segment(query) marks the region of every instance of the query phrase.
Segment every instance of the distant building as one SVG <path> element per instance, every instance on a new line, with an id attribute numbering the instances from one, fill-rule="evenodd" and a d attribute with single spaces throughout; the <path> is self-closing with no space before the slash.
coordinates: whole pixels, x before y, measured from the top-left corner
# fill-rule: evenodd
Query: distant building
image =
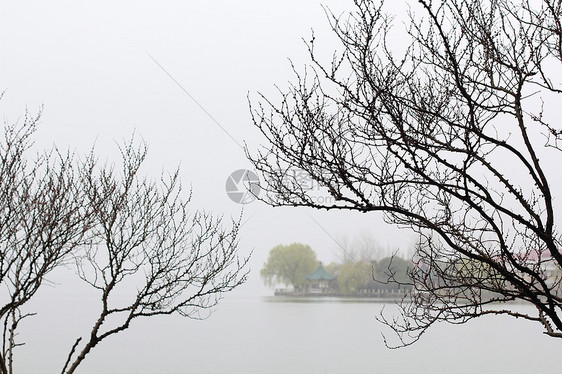
<path id="1" fill-rule="evenodd" d="M 305 278 L 308 280 L 308 286 L 309 292 L 314 293 L 332 293 L 333 289 L 333 283 L 337 277 L 329 274 L 323 267 L 321 262 L 315 272 Z"/>

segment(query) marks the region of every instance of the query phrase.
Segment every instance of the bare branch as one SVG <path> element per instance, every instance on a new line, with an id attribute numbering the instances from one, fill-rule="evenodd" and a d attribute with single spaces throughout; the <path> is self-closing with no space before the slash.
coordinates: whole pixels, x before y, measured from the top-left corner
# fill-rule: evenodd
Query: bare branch
<path id="1" fill-rule="evenodd" d="M 312 64 L 301 73 L 293 66 L 296 75 L 292 84 L 275 99 L 262 97 L 250 103 L 251 116 L 267 142 L 264 148 L 245 152 L 263 177 L 264 201 L 270 204 L 383 213 L 386 221 L 413 229 L 420 237 L 410 278 L 411 291 L 401 304 L 402 320 L 384 319 L 399 334 L 402 344 L 417 340 L 434 322 L 462 323 L 485 314 L 507 314 L 541 323 L 552 337 L 562 332 L 562 259 L 560 234 L 556 231 L 552 181 L 544 162 L 556 149 L 561 130 L 551 119 L 557 115 L 543 103 L 553 102 L 560 93 L 561 2 L 556 0 L 517 3 L 505 0 L 418 1 L 421 18 L 412 11 L 403 35 L 412 41 L 403 51 L 393 48 L 389 38 L 397 38 L 391 17 L 384 13 L 384 6 L 369 0 L 356 0 L 355 9 L 347 18 L 327 12 L 332 29 L 341 43 L 341 51 L 325 64 L 315 51 L 316 35 L 307 45 Z M 536 305 L 538 314 L 526 316 L 487 306 L 516 300 Z M 315 190 L 303 185 L 291 170 L 298 169 L 319 186 Z M 545 148 L 542 135 L 545 130 L 554 148 Z M 318 191 L 333 199 L 316 200 Z"/>
<path id="2" fill-rule="evenodd" d="M 86 196 L 84 203 L 92 208 L 95 218 L 94 239 L 84 250 L 83 255 L 77 258 L 78 276 L 100 292 L 100 312 L 89 335 L 64 373 L 73 373 L 91 350 L 103 340 L 128 328 L 135 318 L 177 313 L 191 318 L 200 318 L 200 312 L 215 307 L 223 293 L 230 291 L 245 281 L 247 258 L 241 259 L 237 256 L 239 221 L 232 221 L 229 229 L 223 228 L 223 220 L 205 212 L 189 213 L 188 208 L 189 200 L 182 200 L 182 190 L 178 170 L 168 175 L 163 174 L 158 182 L 140 176 L 140 170 L 148 150 L 144 142 L 139 145 L 132 139 L 120 148 L 122 156 L 121 168 L 110 165 L 99 165 L 92 151 L 81 167 L 81 184 Z"/>

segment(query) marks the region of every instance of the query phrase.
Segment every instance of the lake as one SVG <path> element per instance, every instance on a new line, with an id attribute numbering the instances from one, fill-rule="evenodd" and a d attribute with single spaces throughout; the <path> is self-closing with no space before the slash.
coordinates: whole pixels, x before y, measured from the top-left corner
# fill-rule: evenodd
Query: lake
<path id="1" fill-rule="evenodd" d="M 103 342 L 88 356 L 78 372 L 85 374 L 115 373 L 162 374 L 327 374 L 352 373 L 356 374 L 481 373 L 555 373 L 562 367 L 562 340 L 545 336 L 537 324 L 506 317 L 486 317 L 461 326 L 441 324 L 434 327 L 416 345 L 396 350 L 387 349 L 383 343 L 380 330 L 391 333 L 374 319 L 384 305 L 380 303 L 339 299 L 283 299 L 270 296 L 261 288 L 246 287 L 226 296 L 211 317 L 201 321 L 171 316 L 136 322 L 129 330 Z M 18 373 L 59 373 L 69 348 L 80 330 L 85 335 L 88 331 L 80 320 L 95 308 L 70 296 L 56 300 L 46 292 L 40 296 L 38 302 L 44 303 L 40 315 L 28 321 L 21 335 L 30 342 L 18 352 Z M 518 305 L 517 309 L 532 311 L 533 307 Z M 386 310 L 394 310 L 391 304 Z"/>

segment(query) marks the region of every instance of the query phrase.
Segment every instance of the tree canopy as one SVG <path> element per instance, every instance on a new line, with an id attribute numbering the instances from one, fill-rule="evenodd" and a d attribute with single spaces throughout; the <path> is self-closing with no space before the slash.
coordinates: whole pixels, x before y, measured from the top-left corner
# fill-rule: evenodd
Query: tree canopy
<path id="1" fill-rule="evenodd" d="M 397 256 L 390 256 L 377 261 L 374 267 L 375 276 L 375 280 L 389 288 L 398 288 L 402 285 L 409 285 L 410 275 L 413 271 L 414 265 L 411 260 L 406 260 Z"/>
<path id="2" fill-rule="evenodd" d="M 261 270 L 260 275 L 268 285 L 273 285 L 279 283 L 292 287 L 296 290 L 301 290 L 307 285 L 306 276 L 311 274 L 318 266 L 318 262 L 315 253 L 310 246 L 299 243 L 293 243 L 289 245 L 279 245 L 270 250 L 268 259 Z"/>
<path id="3" fill-rule="evenodd" d="M 351 293 L 365 287 L 373 277 L 372 265 L 370 263 L 363 261 L 355 262 L 351 261 L 342 265 L 339 270 L 337 281 L 340 290 L 344 293 Z"/>
<path id="4" fill-rule="evenodd" d="M 251 100 L 251 114 L 267 142 L 262 149 L 247 151 L 260 175 L 268 204 L 383 213 L 388 222 L 410 228 L 420 236 L 414 259 L 416 265 L 407 282 L 412 292 L 401 308 L 403 320 L 388 320 L 405 345 L 417 340 L 431 325 L 442 320 L 457 324 L 487 314 L 506 314 L 538 322 L 550 336 L 562 337 L 562 295 L 560 291 L 562 260 L 561 237 L 556 225 L 555 191 L 560 190 L 559 169 L 562 135 L 559 104 L 562 87 L 562 2 L 558 0 L 525 1 L 495 0 L 420 0 L 411 6 L 403 33 L 379 1 L 354 0 L 355 10 L 340 16 L 327 11 L 332 30 L 339 41 L 339 49 L 326 61 L 318 51 L 319 38 L 315 35 L 306 43 L 312 63 L 302 71 L 294 65 L 295 76 L 287 90 L 279 89 L 279 96 Z M 334 199 L 319 202 L 288 170 L 302 169 Z M 489 308 L 488 303 L 503 303 L 516 300 L 534 305 L 536 312 L 519 313 L 508 306 Z M 406 45 L 396 45 L 397 36 L 405 36 Z M 467 273 L 465 263 L 480 271 Z"/>

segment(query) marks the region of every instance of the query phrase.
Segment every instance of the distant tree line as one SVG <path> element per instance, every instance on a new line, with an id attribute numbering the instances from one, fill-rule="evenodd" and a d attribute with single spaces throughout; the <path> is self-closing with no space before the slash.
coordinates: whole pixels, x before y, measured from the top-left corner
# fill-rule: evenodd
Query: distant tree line
<path id="1" fill-rule="evenodd" d="M 344 261 L 336 261 L 324 266 L 325 270 L 336 277 L 331 286 L 331 290 L 340 294 L 352 295 L 360 293 L 387 292 L 396 292 L 403 291 L 408 285 L 409 275 L 414 269 L 413 262 L 394 255 L 377 260 L 373 259 L 362 259 L 356 260 L 343 256 Z M 309 245 L 298 243 L 294 243 L 287 245 L 279 245 L 270 250 L 269 256 L 260 273 L 262 278 L 267 285 L 272 287 L 278 285 L 289 287 L 294 291 L 306 291 L 309 286 L 309 281 L 305 278 L 312 274 L 320 264 L 315 253 Z"/>

